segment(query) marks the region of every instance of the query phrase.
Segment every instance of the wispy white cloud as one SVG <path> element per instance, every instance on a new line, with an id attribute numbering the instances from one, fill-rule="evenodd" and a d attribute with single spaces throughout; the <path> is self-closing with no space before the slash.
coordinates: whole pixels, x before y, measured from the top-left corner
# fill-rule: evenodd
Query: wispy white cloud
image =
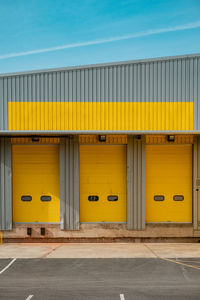
<path id="1" fill-rule="evenodd" d="M 119 41 L 137 38 L 141 37 L 171 32 L 181 31 L 191 29 L 200 28 L 200 21 L 195 21 L 197 22 L 189 23 L 184 25 L 180 25 L 172 27 L 169 27 L 144 31 L 137 33 L 112 37 L 103 39 L 91 40 L 88 41 L 69 44 L 58 46 L 46 48 L 37 49 L 28 51 L 21 52 L 11 53 L 0 55 L 0 59 L 6 59 L 16 57 L 24 56 L 42 53 L 57 51 L 65 49 L 84 47 L 92 45 L 104 44 Z"/>

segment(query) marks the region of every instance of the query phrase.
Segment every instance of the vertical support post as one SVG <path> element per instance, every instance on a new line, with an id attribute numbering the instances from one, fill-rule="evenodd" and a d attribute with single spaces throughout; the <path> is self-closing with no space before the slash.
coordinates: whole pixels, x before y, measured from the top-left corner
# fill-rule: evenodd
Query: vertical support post
<path id="1" fill-rule="evenodd" d="M 134 230 L 145 230 L 145 142 L 144 137 L 136 137 L 128 136 L 127 153 L 127 229 Z"/>
<path id="2" fill-rule="evenodd" d="M 70 137 L 61 138 L 60 147 L 60 201 L 61 201 L 60 205 L 61 211 L 60 210 L 61 220 L 61 229 L 70 230 L 79 230 L 79 152 L 78 137 L 74 136 Z"/>
<path id="3" fill-rule="evenodd" d="M 12 185 L 11 160 L 11 139 L 9 138 L 0 138 L 0 230 L 11 230 L 12 228 Z"/>

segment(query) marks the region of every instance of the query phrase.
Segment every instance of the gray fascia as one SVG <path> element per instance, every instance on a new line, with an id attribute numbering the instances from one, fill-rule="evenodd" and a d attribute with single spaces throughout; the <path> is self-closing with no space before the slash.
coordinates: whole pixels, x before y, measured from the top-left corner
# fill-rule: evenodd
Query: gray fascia
<path id="1" fill-rule="evenodd" d="M 8 77 L 24 75 L 38 74 L 45 73 L 53 72 L 68 71 L 78 70 L 85 69 L 101 68 L 106 67 L 111 67 L 124 65 L 135 64 L 144 63 L 168 61 L 172 60 L 183 59 L 200 57 L 200 53 L 195 53 L 197 54 L 189 54 L 174 56 L 163 57 L 151 58 L 135 60 L 112 62 L 97 64 L 86 65 L 72 66 L 67 67 L 53 68 L 37 70 L 8 73 L 0 73 L 0 77 Z"/>
<path id="2" fill-rule="evenodd" d="M 198 135 L 200 134 L 200 130 L 187 130 L 179 131 L 175 130 L 163 131 L 155 131 L 127 130 L 123 131 L 123 130 L 116 131 L 108 130 L 98 130 L 100 131 L 92 130 L 87 131 L 81 130 L 78 131 L 74 130 L 62 130 L 64 131 L 48 130 L 29 131 L 17 130 L 0 130 L 0 136 L 7 136 L 12 137 L 21 136 L 30 136 L 37 135 L 50 136 L 54 135 L 56 136 L 77 135 L 86 135 L 97 134 L 102 135 L 100 134 L 117 135 L 147 135 L 145 134 L 152 135 L 158 135 L 156 134 L 163 135 L 174 135 L 172 134 L 181 135 L 189 135 L 194 134 Z"/>

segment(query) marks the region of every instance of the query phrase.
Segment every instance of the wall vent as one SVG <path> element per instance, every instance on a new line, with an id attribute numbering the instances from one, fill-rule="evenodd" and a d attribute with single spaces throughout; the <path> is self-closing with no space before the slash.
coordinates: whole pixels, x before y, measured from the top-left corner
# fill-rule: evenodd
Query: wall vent
<path id="1" fill-rule="evenodd" d="M 200 187 L 200 178 L 197 178 L 196 181 L 196 186 L 199 187 Z"/>

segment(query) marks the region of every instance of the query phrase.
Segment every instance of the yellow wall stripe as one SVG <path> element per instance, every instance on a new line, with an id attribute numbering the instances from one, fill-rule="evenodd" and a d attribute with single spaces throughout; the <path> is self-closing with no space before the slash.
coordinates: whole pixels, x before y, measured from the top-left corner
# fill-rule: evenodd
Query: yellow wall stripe
<path id="1" fill-rule="evenodd" d="M 193 102 L 8 102 L 9 126 L 9 130 L 193 130 Z"/>

